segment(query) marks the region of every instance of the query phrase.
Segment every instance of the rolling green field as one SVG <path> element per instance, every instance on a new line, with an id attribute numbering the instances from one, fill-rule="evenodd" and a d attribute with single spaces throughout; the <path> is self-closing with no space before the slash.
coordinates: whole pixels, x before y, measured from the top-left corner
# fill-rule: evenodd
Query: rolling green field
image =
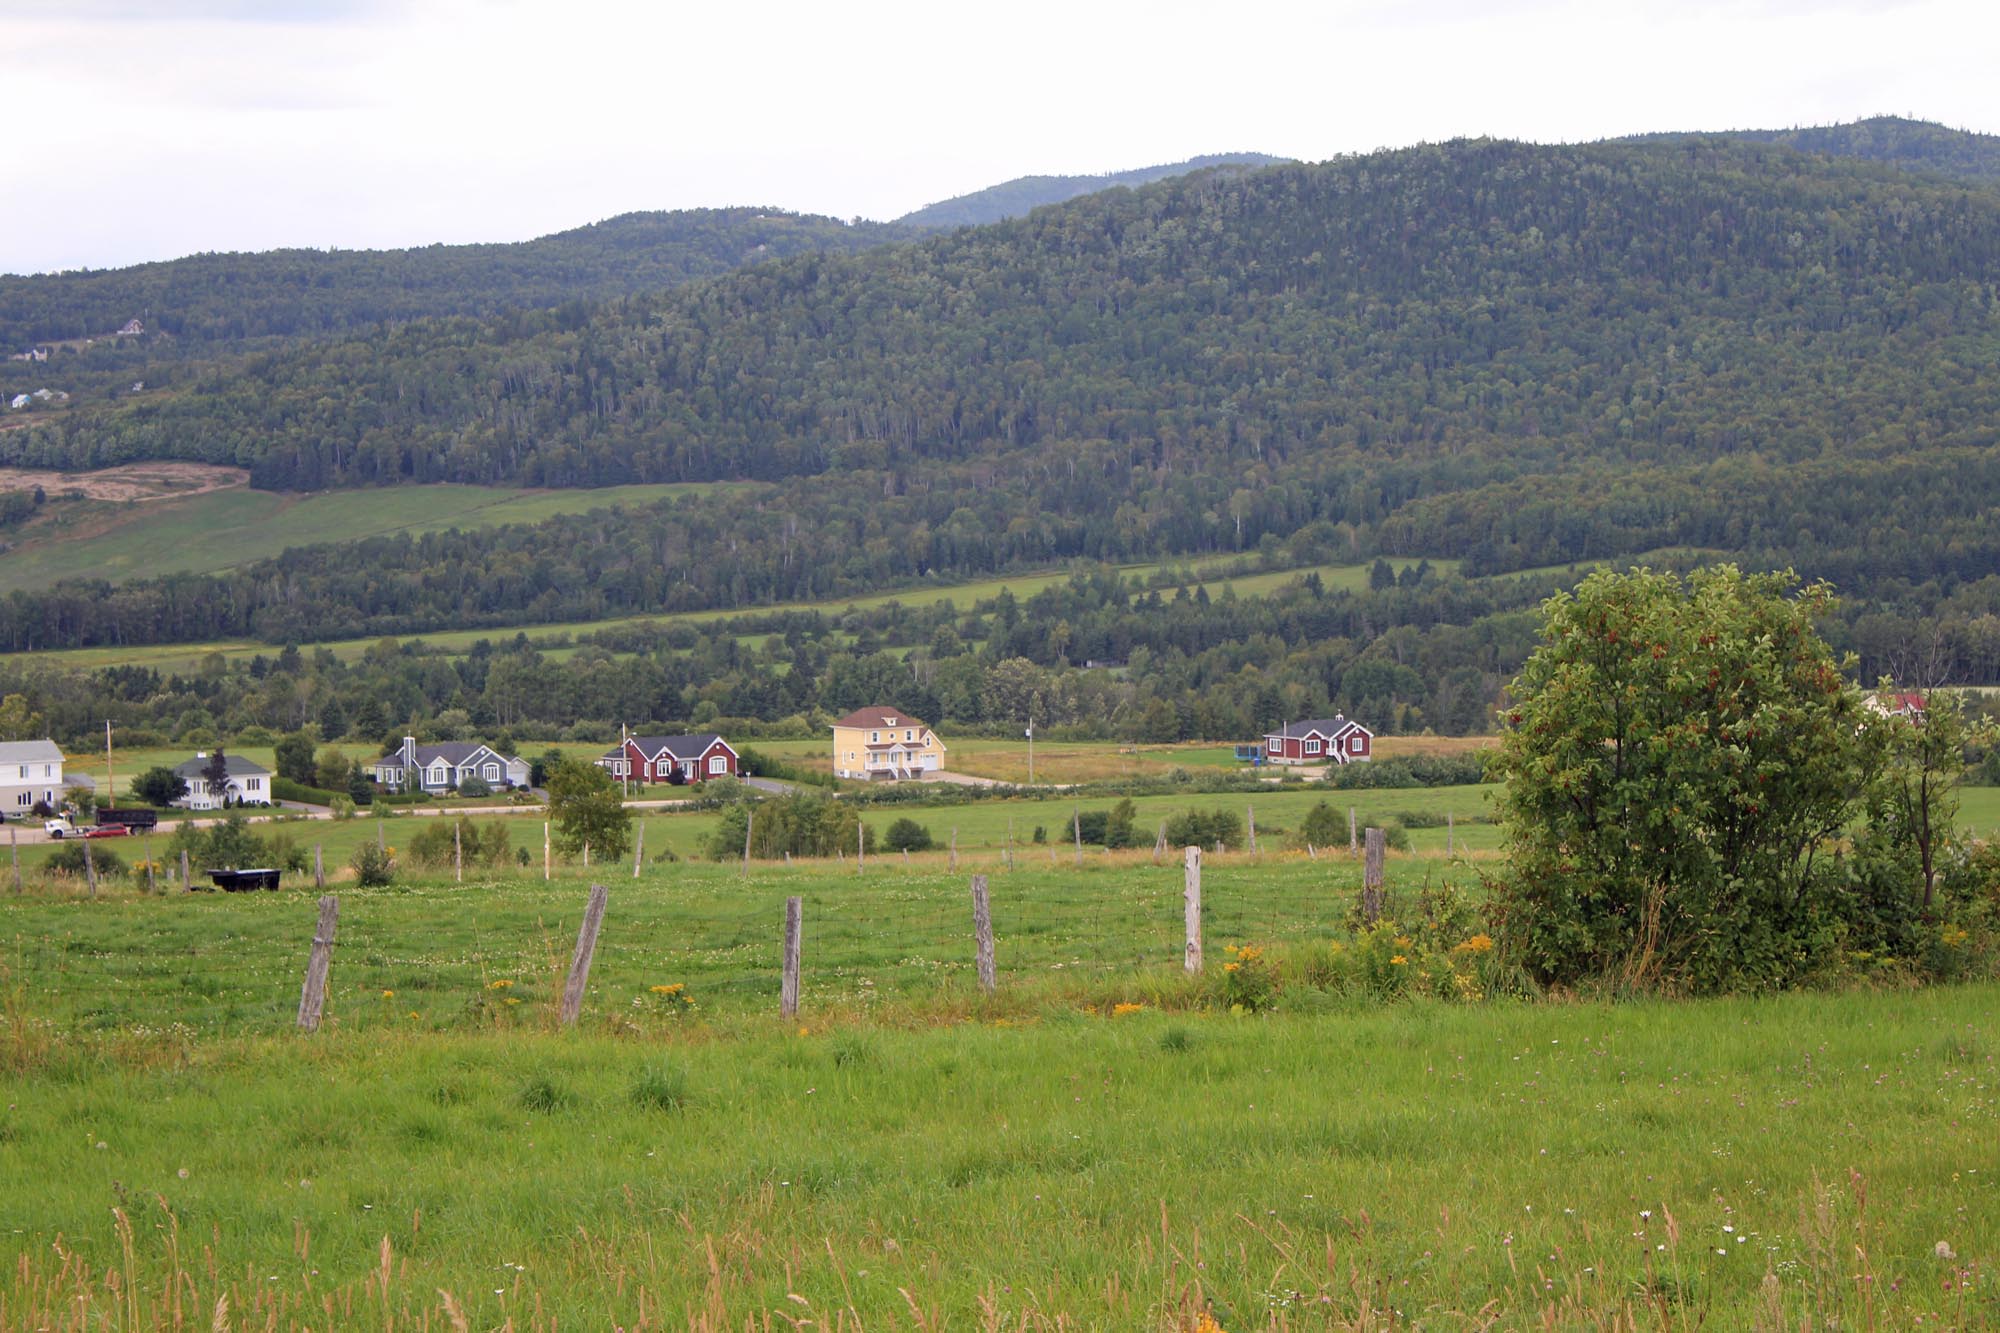
<path id="1" fill-rule="evenodd" d="M 61 526 L 47 526 L 0 559 L 0 592 L 40 587 L 63 578 L 120 580 L 174 573 L 211 573 L 279 554 L 292 547 L 394 534 L 487 528 L 725 489 L 748 489 L 749 483 L 626 485 L 593 490 L 524 490 L 455 484 L 422 485 L 297 495 L 238 488 L 128 506 L 94 505 Z"/>
<path id="2" fill-rule="evenodd" d="M 1271 1013 L 1232 1012 L 1224 945 L 1268 943 L 1295 951 L 1343 934 L 1354 863 L 1225 856 L 1205 867 L 1207 971 L 1196 981 L 1181 972 L 1180 868 L 1129 858 L 991 875 L 1000 990 L 984 999 L 973 982 L 965 877 L 930 868 L 649 866 L 639 881 L 616 875 L 579 1028 L 554 1020 L 586 878 L 343 890 L 324 1028 L 310 1037 L 290 1030 L 314 914 L 310 894 L 0 897 L 0 1063 L 9 1082 L 0 1145 L 0 1327 L 254 1326 L 1002 1329 L 1981 1328 L 2000 1320 L 1996 986 L 1677 1003 L 1386 1002 L 1288 976 Z M 805 899 L 803 998 L 795 1021 L 776 1016 L 782 899 Z M 1392 910 L 1413 911 L 1425 859 L 1391 858 Z"/>

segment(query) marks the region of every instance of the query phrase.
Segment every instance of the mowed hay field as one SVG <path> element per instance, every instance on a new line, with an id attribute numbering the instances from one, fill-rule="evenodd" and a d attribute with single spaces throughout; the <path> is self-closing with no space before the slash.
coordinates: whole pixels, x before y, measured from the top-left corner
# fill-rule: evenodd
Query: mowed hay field
<path id="1" fill-rule="evenodd" d="M 638 881 L 616 875 L 580 1024 L 565 1032 L 553 1015 L 587 879 L 343 889 L 325 1026 L 312 1036 L 290 1030 L 315 911 L 309 894 L 0 897 L 0 1060 L 9 1082 L 0 1145 L 0 1327 L 848 1328 L 1219 1329 L 1989 1327 L 1999 1318 L 1995 986 L 1688 1003 L 1385 1002 L 1301 988 L 1261 1015 L 1224 1006 L 1224 944 L 1320 939 L 1340 930 L 1357 871 L 1350 860 L 1219 857 L 1204 870 L 1209 970 L 1195 982 L 1180 971 L 1180 868 L 1132 858 L 990 874 L 1001 988 L 985 999 L 973 983 L 965 877 L 934 868 L 648 866 Z M 796 1020 L 776 1016 L 781 903 L 805 899 L 803 999 Z M 1419 858 L 1391 858 L 1394 911 L 1444 871 Z"/>

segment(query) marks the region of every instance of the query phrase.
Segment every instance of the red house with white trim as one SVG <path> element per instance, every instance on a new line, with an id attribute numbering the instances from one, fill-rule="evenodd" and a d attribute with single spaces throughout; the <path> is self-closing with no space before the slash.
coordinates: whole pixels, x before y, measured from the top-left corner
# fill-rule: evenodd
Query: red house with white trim
<path id="1" fill-rule="evenodd" d="M 1288 764 L 1342 764 L 1372 760 L 1373 733 L 1362 725 L 1337 714 L 1333 719 L 1313 719 L 1290 723 L 1264 738 L 1266 762 Z"/>
<path id="2" fill-rule="evenodd" d="M 717 732 L 663 737 L 628 736 L 622 747 L 614 747 L 594 762 L 618 779 L 629 777 L 641 783 L 697 783 L 718 776 L 740 776 L 740 760 L 736 751 Z"/>

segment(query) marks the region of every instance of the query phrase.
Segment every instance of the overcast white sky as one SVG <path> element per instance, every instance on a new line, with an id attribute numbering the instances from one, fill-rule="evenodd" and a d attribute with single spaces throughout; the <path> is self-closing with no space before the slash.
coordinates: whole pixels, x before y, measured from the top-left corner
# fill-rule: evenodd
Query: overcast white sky
<path id="1" fill-rule="evenodd" d="M 0 0 L 0 75 L 10 119 L 0 210 L 0 272 L 112 266 L 203 251 L 524 239 L 633 210 L 747 204 L 880 219 L 1019 175 L 1093 173 L 1237 149 L 1312 159 L 1470 134 L 1568 142 L 1646 131 L 1791 126 L 1901 113 L 1986 132 L 2000 131 L 2000 4 L 1992 0 L 1435 0 L 1414 4 L 1045 0 L 747 4 L 555 0 Z"/>

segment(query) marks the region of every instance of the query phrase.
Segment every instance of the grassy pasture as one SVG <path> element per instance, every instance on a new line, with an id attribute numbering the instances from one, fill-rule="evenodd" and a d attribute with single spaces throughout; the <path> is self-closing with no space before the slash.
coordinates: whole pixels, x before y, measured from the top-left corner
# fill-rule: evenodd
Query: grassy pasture
<path id="1" fill-rule="evenodd" d="M 310 1039 L 288 1032 L 313 914 L 309 895 L 0 899 L 0 1063 L 9 1077 L 0 1154 L 0 1326 L 78 1329 L 211 1322 L 217 1326 L 754 1327 L 1193 1330 L 1206 1312 L 1224 1329 L 1989 1327 L 2000 1317 L 1996 986 L 1697 1003 L 1393 1005 L 1302 993 L 1268 1016 L 1186 1009 L 1198 992 L 1179 975 L 1179 871 L 1135 862 L 994 876 L 1002 991 L 985 1001 L 971 984 L 963 878 L 936 872 L 652 867 L 638 883 L 617 877 L 580 1030 L 562 1034 L 551 1021 L 584 881 L 344 891 L 326 1029 Z M 1205 883 L 1212 970 L 1226 943 L 1332 932 L 1353 865 L 1241 857 L 1210 864 Z M 775 1018 L 779 907 L 787 892 L 806 898 L 806 987 L 798 1022 Z M 1394 858 L 1392 881 L 1407 896 L 1421 863 Z M 650 988 L 677 981 L 697 998 L 692 1009 Z"/>
<path id="2" fill-rule="evenodd" d="M 488 528 L 726 489 L 745 489 L 749 483 L 693 483 L 619 486 L 592 490 L 525 490 L 457 484 L 436 484 L 298 495 L 238 488 L 136 505 L 95 504 L 81 507 L 58 527 L 43 527 L 0 561 L 0 592 L 37 588 L 62 578 L 98 578 L 113 582 L 172 573 L 213 573 L 299 546 L 395 534 Z"/>

